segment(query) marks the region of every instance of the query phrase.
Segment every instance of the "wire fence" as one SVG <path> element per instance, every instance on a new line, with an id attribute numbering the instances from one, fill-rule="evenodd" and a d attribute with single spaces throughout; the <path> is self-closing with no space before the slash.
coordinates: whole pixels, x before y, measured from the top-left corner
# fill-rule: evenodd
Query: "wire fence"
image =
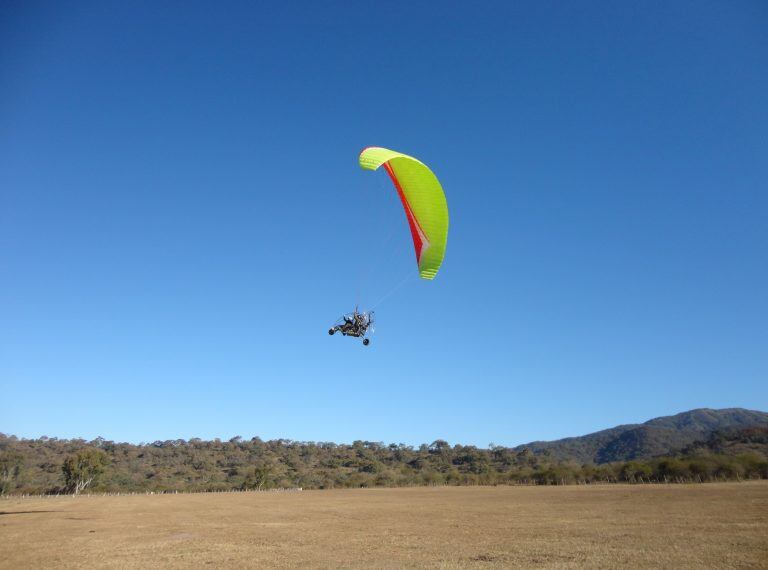
<path id="1" fill-rule="evenodd" d="M 304 490 L 302 487 L 293 487 L 289 488 L 246 489 L 208 490 L 172 490 L 105 492 L 74 493 L 18 494 L 11 494 L 1 495 L 0 499 L 54 498 L 81 498 L 115 496 L 138 496 L 161 495 L 202 494 L 221 494 L 244 493 L 285 493 L 300 492 Z"/>
<path id="2" fill-rule="evenodd" d="M 309 490 L 343 490 L 347 489 L 366 490 L 374 490 L 404 488 L 445 487 L 527 487 L 570 486 L 663 485 L 722 483 L 737 483 L 764 480 L 760 477 L 740 477 L 710 476 L 704 477 L 697 475 L 693 477 L 673 476 L 659 478 L 638 476 L 627 479 L 606 478 L 594 479 L 575 479 L 561 478 L 549 480 L 525 479 L 495 483 L 469 482 L 456 483 L 450 482 L 434 482 L 393 485 L 331 486 L 320 488 L 313 488 Z M 0 496 L 0 500 L 20 499 L 81 498 L 127 496 L 176 495 L 205 494 L 282 493 L 292 493 L 305 491 L 303 487 L 282 487 L 278 488 L 209 490 L 172 490 L 87 493 L 4 494 Z"/>

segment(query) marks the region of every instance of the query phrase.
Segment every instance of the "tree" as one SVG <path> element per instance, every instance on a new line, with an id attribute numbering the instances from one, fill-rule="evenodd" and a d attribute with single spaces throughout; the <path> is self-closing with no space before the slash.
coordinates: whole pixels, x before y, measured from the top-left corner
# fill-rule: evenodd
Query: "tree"
<path id="1" fill-rule="evenodd" d="M 630 461 L 621 466 L 620 475 L 623 480 L 630 482 L 642 482 L 647 479 L 649 479 L 653 472 L 653 470 L 651 466 L 644 462 L 638 461 Z"/>
<path id="2" fill-rule="evenodd" d="M 14 483 L 19 477 L 23 468 L 24 460 L 23 456 L 18 452 L 11 449 L 0 451 L 0 495 L 3 495 L 12 490 Z"/>
<path id="3" fill-rule="evenodd" d="M 439 454 L 445 451 L 450 451 L 450 445 L 446 440 L 438 439 L 431 444 L 428 449 L 430 453 L 435 453 Z"/>
<path id="4" fill-rule="evenodd" d="M 244 482 L 244 488 L 253 488 L 260 490 L 271 485 L 272 481 L 273 471 L 272 466 L 267 464 L 261 464 L 263 465 L 256 466 L 250 474 L 246 478 Z"/>
<path id="5" fill-rule="evenodd" d="M 108 460 L 107 456 L 103 451 L 93 448 L 84 448 L 66 458 L 63 464 L 62 469 L 64 476 L 67 489 L 76 494 L 82 491 L 97 479 L 105 470 Z"/>

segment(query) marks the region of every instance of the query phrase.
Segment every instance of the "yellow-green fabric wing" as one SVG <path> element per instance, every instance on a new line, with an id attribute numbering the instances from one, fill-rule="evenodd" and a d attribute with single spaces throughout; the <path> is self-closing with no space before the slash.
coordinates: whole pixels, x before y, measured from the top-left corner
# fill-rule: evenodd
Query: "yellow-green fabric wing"
<path id="1" fill-rule="evenodd" d="M 359 162 L 363 169 L 376 170 L 383 165 L 390 177 L 398 193 L 404 208 L 413 239 L 420 276 L 425 279 L 434 279 L 442 263 L 446 251 L 449 222 L 447 203 L 442 187 L 437 178 L 427 166 L 415 158 L 395 151 L 379 147 L 367 147 L 360 153 Z"/>

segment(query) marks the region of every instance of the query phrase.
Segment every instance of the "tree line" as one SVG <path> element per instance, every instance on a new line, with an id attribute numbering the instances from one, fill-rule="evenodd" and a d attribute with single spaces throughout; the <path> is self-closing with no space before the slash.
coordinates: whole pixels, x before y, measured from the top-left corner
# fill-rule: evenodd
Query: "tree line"
<path id="1" fill-rule="evenodd" d="M 716 434 L 707 442 L 700 442 L 673 455 L 648 459 L 596 464 L 557 459 L 546 452 L 538 453 L 492 445 L 486 449 L 468 445 L 451 445 L 443 439 L 419 446 L 363 441 L 345 444 L 233 438 L 227 441 L 198 439 L 158 441 L 147 444 L 120 443 L 98 438 L 92 441 L 49 438 L 23 439 L 0 434 L 0 494 L 23 493 L 37 494 L 93 492 L 183 492 L 262 489 L 294 487 L 313 489 L 439 485 L 559 484 L 698 482 L 768 478 L 768 428 L 754 428 L 729 434 Z M 723 453 L 733 441 L 740 442 L 739 454 Z"/>

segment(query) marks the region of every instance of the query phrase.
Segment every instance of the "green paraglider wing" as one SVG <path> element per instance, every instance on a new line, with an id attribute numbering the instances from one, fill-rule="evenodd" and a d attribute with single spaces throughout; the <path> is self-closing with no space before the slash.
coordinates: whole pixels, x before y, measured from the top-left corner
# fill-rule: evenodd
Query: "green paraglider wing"
<path id="1" fill-rule="evenodd" d="M 363 169 L 376 170 L 383 165 L 390 177 L 399 195 L 407 217 L 413 239 L 420 276 L 425 279 L 434 279 L 442 263 L 446 250 L 449 219 L 446 198 L 440 183 L 436 177 L 426 165 L 411 156 L 380 147 L 367 147 L 360 153 L 359 162 Z"/>

